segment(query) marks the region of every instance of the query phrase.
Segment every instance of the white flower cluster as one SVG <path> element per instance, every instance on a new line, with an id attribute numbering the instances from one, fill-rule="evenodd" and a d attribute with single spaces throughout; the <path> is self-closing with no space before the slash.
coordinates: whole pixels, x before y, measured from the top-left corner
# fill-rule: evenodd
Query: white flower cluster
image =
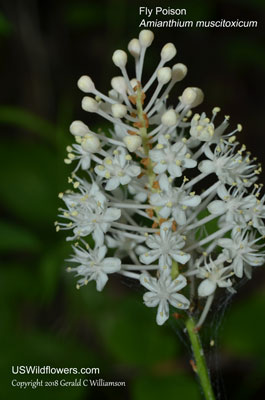
<path id="1" fill-rule="evenodd" d="M 187 67 L 179 62 L 171 67 L 165 65 L 175 57 L 177 50 L 171 42 L 162 47 L 159 64 L 147 82 L 141 82 L 145 52 L 155 38 L 150 30 L 142 30 L 138 37 L 129 42 L 128 49 L 135 61 L 135 76 L 130 80 L 126 71 L 127 55 L 123 50 L 115 50 L 112 60 L 120 71 L 120 75 L 112 78 L 110 91 L 105 95 L 98 91 L 89 76 L 81 76 L 77 85 L 86 95 L 82 101 L 82 110 L 97 114 L 112 123 L 112 129 L 105 134 L 94 132 L 81 121 L 75 121 L 69 126 L 76 143 L 68 147 L 67 164 L 74 164 L 74 171 L 69 179 L 74 189 L 59 194 L 66 206 L 60 210 L 60 217 L 67 222 L 56 222 L 56 230 L 65 229 L 73 231 L 68 240 L 74 241 L 73 250 L 75 254 L 68 260 L 77 266 L 68 268 L 79 277 L 77 288 L 95 279 L 98 291 L 103 289 L 110 273 L 117 273 L 136 280 L 146 289 L 143 300 L 147 307 L 157 307 L 157 324 L 162 325 L 169 317 L 169 306 L 179 309 L 188 309 L 197 298 L 204 306 L 197 325 L 202 324 L 209 310 L 217 288 L 226 288 L 232 292 L 236 278 L 251 277 L 252 268 L 263 264 L 265 259 L 262 240 L 265 233 L 265 196 L 260 198 L 261 184 L 256 183 L 261 168 L 246 150 L 245 146 L 237 143 L 236 134 L 242 130 L 240 123 L 232 132 L 227 133 L 229 115 L 218 125 L 215 121 L 219 108 L 215 106 L 209 119 L 205 114 L 192 113 L 192 109 L 203 102 L 203 92 L 197 87 L 187 87 L 182 93 L 176 106 L 167 105 L 167 98 L 174 85 L 187 75 Z M 146 95 L 151 87 L 151 96 Z"/>

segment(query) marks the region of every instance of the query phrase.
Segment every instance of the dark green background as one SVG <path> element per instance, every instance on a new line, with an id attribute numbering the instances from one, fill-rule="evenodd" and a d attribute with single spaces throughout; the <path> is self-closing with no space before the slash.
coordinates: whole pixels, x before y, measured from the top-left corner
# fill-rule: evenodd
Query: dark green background
<path id="1" fill-rule="evenodd" d="M 1 136 L 0 159 L 0 206 L 2 213 L 0 232 L 1 267 L 0 272 L 0 399 L 54 399 L 77 400 L 98 398 L 103 399 L 159 400 L 163 399 L 194 400 L 201 397 L 188 360 L 191 356 L 185 338 L 183 343 L 177 332 L 177 323 L 172 321 L 162 327 L 155 325 L 155 311 L 145 308 L 142 303 L 142 290 L 118 277 L 108 284 L 103 293 L 96 293 L 94 282 L 78 292 L 75 288 L 75 280 L 65 272 L 65 261 L 71 249 L 63 233 L 56 234 L 53 225 L 59 204 L 57 193 L 67 188 L 67 179 L 70 169 L 63 164 L 66 145 L 72 143 L 68 128 L 73 119 L 82 119 L 94 128 L 102 126 L 101 121 L 82 111 L 80 106 L 81 94 L 75 84 L 81 74 L 90 74 L 100 90 L 107 92 L 111 77 L 120 74 L 111 62 L 112 52 L 117 48 L 126 48 L 128 41 L 139 34 L 138 6 L 170 6 L 174 8 L 187 7 L 187 19 L 234 19 L 259 20 L 259 27 L 254 29 L 154 29 L 156 36 L 154 44 L 147 52 L 146 69 L 150 74 L 158 61 L 160 48 L 168 41 L 174 42 L 178 50 L 177 61 L 188 65 L 189 75 L 171 96 L 175 102 L 185 86 L 200 86 L 207 95 L 202 110 L 209 112 L 215 106 L 220 106 L 225 114 L 231 114 L 231 127 L 241 122 L 243 126 L 242 140 L 263 163 L 265 142 L 264 125 L 264 30 L 265 4 L 263 0 L 241 1 L 188 1 L 182 2 L 96 1 L 64 0 L 52 1 L 2 0 L 0 18 L 0 56 L 1 97 L 0 114 Z M 263 268 L 258 268 L 252 281 L 240 287 L 221 321 L 224 308 L 221 297 L 213 314 L 209 316 L 214 322 L 207 327 L 204 340 L 219 399 L 262 399 L 265 395 L 265 334 L 264 330 L 265 300 L 265 276 Z M 108 380 L 126 380 L 126 389 L 101 388 L 90 390 L 75 388 L 70 389 L 22 390 L 11 388 L 11 365 L 46 365 L 66 367 L 92 366 L 101 368 L 101 378 Z M 212 338 L 216 344 L 212 350 L 208 347 Z M 38 378 L 20 376 L 21 380 Z"/>

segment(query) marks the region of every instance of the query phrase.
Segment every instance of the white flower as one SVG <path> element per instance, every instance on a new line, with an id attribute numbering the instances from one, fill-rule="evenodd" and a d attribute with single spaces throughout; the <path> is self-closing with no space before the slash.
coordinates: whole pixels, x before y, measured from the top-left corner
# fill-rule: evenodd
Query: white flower
<path id="1" fill-rule="evenodd" d="M 86 170 L 90 168 L 91 162 L 91 153 L 85 150 L 84 150 L 82 146 L 78 144 L 73 144 L 72 146 L 68 146 L 67 149 L 68 153 L 68 157 L 69 158 L 65 159 L 65 163 L 69 164 L 73 161 L 79 160 L 78 161 L 77 165 L 73 172 L 75 172 L 81 167 L 82 170 Z"/>
<path id="2" fill-rule="evenodd" d="M 239 188 L 232 188 L 228 191 L 224 185 L 218 186 L 217 192 L 218 196 L 223 200 L 215 200 L 209 204 L 207 208 L 211 214 L 218 215 L 223 215 L 219 221 L 219 225 L 223 226 L 228 223 L 232 225 L 236 225 L 244 227 L 247 223 L 246 216 L 246 212 L 257 204 L 257 198 L 252 194 L 244 197 L 245 192 L 240 192 Z"/>
<path id="3" fill-rule="evenodd" d="M 174 281 L 170 276 L 161 275 L 159 279 L 153 277 L 146 272 L 140 275 L 140 281 L 143 286 L 149 290 L 149 291 L 145 293 L 143 298 L 144 302 L 147 307 L 158 307 L 156 321 L 158 325 L 162 325 L 169 317 L 169 304 L 176 308 L 181 309 L 187 309 L 190 304 L 189 300 L 184 296 L 177 292 L 183 289 L 187 284 L 186 278 L 180 274 Z"/>
<path id="4" fill-rule="evenodd" d="M 150 151 L 149 153 L 151 160 L 156 163 L 154 167 L 154 172 L 160 174 L 166 172 L 167 170 L 172 177 L 181 177 L 183 169 L 188 168 L 193 168 L 197 165 L 197 161 L 193 160 L 190 153 L 189 153 L 186 145 L 182 142 L 177 142 L 172 145 L 170 143 L 164 136 L 160 136 L 156 148 Z"/>
<path id="5" fill-rule="evenodd" d="M 130 162 L 132 158 L 123 147 L 119 147 L 113 151 L 113 156 L 106 157 L 103 161 L 103 164 L 95 166 L 95 172 L 100 176 L 107 179 L 107 183 L 105 188 L 107 191 L 111 191 L 115 189 L 120 185 L 126 185 L 130 182 L 132 178 L 137 176 L 141 173 L 141 168 L 133 162 Z"/>
<path id="6" fill-rule="evenodd" d="M 155 206 L 161 207 L 158 212 L 161 217 L 168 218 L 171 214 L 178 225 L 185 225 L 186 221 L 186 211 L 188 207 L 197 207 L 201 201 L 200 196 L 196 195 L 193 193 L 188 194 L 183 187 L 173 187 L 168 178 L 164 173 L 159 180 L 159 185 L 162 192 L 152 194 L 150 198 L 150 203 Z"/>
<path id="7" fill-rule="evenodd" d="M 77 276 L 81 276 L 81 279 L 78 280 L 78 288 L 81 286 L 86 285 L 89 281 L 94 280 L 96 281 L 96 287 L 98 291 L 102 291 L 105 285 L 108 280 L 108 274 L 110 274 L 119 271 L 121 267 L 121 262 L 118 258 L 114 258 L 110 257 L 105 258 L 107 251 L 107 246 L 102 246 L 100 247 L 96 247 L 94 250 L 90 249 L 88 251 L 80 247 L 79 248 L 73 247 L 75 253 L 70 260 L 70 261 L 78 264 L 78 266 L 73 268 L 68 269 L 71 271 L 75 271 Z"/>
<path id="8" fill-rule="evenodd" d="M 261 238 L 256 239 L 248 233 L 239 229 L 234 229 L 232 233 L 231 239 L 227 238 L 222 238 L 218 240 L 218 244 L 225 249 L 229 250 L 229 256 L 233 261 L 231 265 L 237 277 L 242 278 L 244 270 L 247 277 L 251 277 L 251 272 L 249 266 L 259 266 L 264 264 L 265 260 L 265 252 L 259 253 L 259 251 L 262 246 L 256 244 Z"/>
<path id="9" fill-rule="evenodd" d="M 232 282 L 230 278 L 233 274 L 230 266 L 224 267 L 225 256 L 221 255 L 214 262 L 210 257 L 210 262 L 206 263 L 202 266 L 197 268 L 197 272 L 196 276 L 203 280 L 198 287 L 198 295 L 201 297 L 206 297 L 212 295 L 215 291 L 217 287 L 225 288 L 229 288 L 232 286 Z"/>
<path id="10" fill-rule="evenodd" d="M 140 249 L 139 243 L 143 242 L 144 240 L 143 238 L 139 238 L 138 240 L 126 237 L 122 235 L 117 234 L 113 234 L 113 236 L 106 235 L 105 240 L 106 238 L 106 243 L 109 248 L 116 248 L 114 255 L 119 258 L 121 259 L 129 256 L 134 262 L 135 258 L 135 254 L 139 253 L 136 249 L 137 245 Z"/>
<path id="11" fill-rule="evenodd" d="M 145 264 L 150 264 L 158 259 L 159 259 L 159 266 L 161 269 L 161 271 L 165 271 L 166 273 L 170 273 L 170 268 L 172 264 L 172 259 L 182 264 L 184 264 L 190 259 L 190 255 L 180 250 L 185 246 L 185 242 L 182 236 L 180 236 L 178 232 L 173 232 L 171 227 L 173 223 L 169 221 L 162 224 L 160 228 L 160 234 L 149 235 L 146 241 L 146 245 L 151 249 L 144 253 L 140 257 L 140 261 Z"/>
<path id="12" fill-rule="evenodd" d="M 63 196 L 67 208 L 61 216 L 70 220 L 71 221 L 67 224 L 60 223 L 61 228 L 66 229 L 73 229 L 74 236 L 66 238 L 69 240 L 73 240 L 79 237 L 83 237 L 92 234 L 93 238 L 98 246 L 102 245 L 104 241 L 104 235 L 110 227 L 112 222 L 120 218 L 121 214 L 120 210 L 116 208 L 106 206 L 106 199 L 99 189 L 98 185 L 95 183 L 91 184 L 86 183 L 82 185 L 79 185 L 80 193 L 67 194 Z"/>
<path id="13" fill-rule="evenodd" d="M 234 146 L 230 149 L 228 145 L 222 146 L 217 145 L 213 153 L 209 146 L 205 148 L 205 155 L 210 159 L 200 162 L 198 167 L 201 172 L 208 174 L 215 173 L 219 179 L 223 184 L 228 184 L 234 186 L 244 187 L 248 187 L 252 185 L 255 181 L 257 179 L 256 175 L 259 171 L 254 164 L 250 164 L 250 160 L 248 155 L 244 156 L 242 154 L 244 147 L 235 154 L 234 153 Z"/>
<path id="14" fill-rule="evenodd" d="M 202 141 L 206 142 L 210 141 L 213 137 L 214 133 L 214 124 L 207 118 L 205 113 L 202 113 L 201 117 L 200 115 L 196 113 L 193 117 L 191 121 L 190 135 L 194 138 L 199 140 Z"/>
<path id="15" fill-rule="evenodd" d="M 64 229 L 73 231 L 72 237 L 66 239 L 79 241 L 85 245 L 93 239 L 96 249 L 87 251 L 77 248 L 73 260 L 79 264 L 76 269 L 82 277 L 79 286 L 94 278 L 100 291 L 107 280 L 107 273 L 118 271 L 120 275 L 139 281 L 151 291 L 144 295 L 145 304 L 151 307 L 158 306 L 157 323 L 162 324 L 168 317 L 169 304 L 186 309 L 189 304 L 187 299 L 180 298 L 176 292 L 186 285 L 186 280 L 179 272 L 180 267 L 183 275 L 191 277 L 191 285 L 187 285 L 195 304 L 194 316 L 200 312 L 200 305 L 205 304 L 196 326 L 201 326 L 211 306 L 216 288 L 227 288 L 232 291 L 232 284 L 236 278 L 251 277 L 252 268 L 265 262 L 265 249 L 261 246 L 265 228 L 265 194 L 259 199 L 262 185 L 255 184 L 261 169 L 255 158 L 251 159 L 245 145 L 239 146 L 236 135 L 243 129 L 239 123 L 233 131 L 228 131 L 229 115 L 220 123 L 215 121 L 220 108 L 215 106 L 209 119 L 204 112 L 193 115 L 192 109 L 203 102 L 203 92 L 198 87 L 187 87 L 176 95 L 178 102 L 174 105 L 169 103 L 169 94 L 175 84 L 186 76 L 188 67 L 178 62 L 171 67 L 165 64 L 177 54 L 173 43 L 165 44 L 160 54 L 160 61 L 146 82 L 142 80 L 145 54 L 155 35 L 149 30 L 144 30 L 129 43 L 128 49 L 136 65 L 132 77 L 126 69 L 129 60 L 125 51 L 120 49 L 113 52 L 113 62 L 119 69 L 120 76 L 111 78 L 111 90 L 104 94 L 99 91 L 89 76 L 82 76 L 78 82 L 78 87 L 89 96 L 83 98 L 82 107 L 85 111 L 95 113 L 113 125 L 107 133 L 102 130 L 93 133 L 84 122 L 78 120 L 71 123 L 70 130 L 76 143 L 67 147 L 66 164 L 75 164 L 75 168 L 68 181 L 77 191 L 68 190 L 58 195 L 65 203 L 65 208 L 60 210 L 60 215 L 66 222 L 55 222 L 56 230 Z M 114 252 L 114 258 L 105 258 L 106 251 L 104 244 Z M 75 172 L 79 169 L 82 176 L 76 177 Z M 118 258 L 125 260 L 122 266 Z M 198 288 L 198 294 L 194 293 L 194 288 Z M 144 271 L 151 271 L 153 277 Z M 222 252 L 218 257 L 221 245 Z"/>

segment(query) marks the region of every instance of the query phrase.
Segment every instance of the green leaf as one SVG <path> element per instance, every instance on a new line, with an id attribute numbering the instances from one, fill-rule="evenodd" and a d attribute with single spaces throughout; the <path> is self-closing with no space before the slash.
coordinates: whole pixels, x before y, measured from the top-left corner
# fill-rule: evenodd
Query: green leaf
<path id="1" fill-rule="evenodd" d="M 28 131 L 38 134 L 38 136 L 46 140 L 50 143 L 55 144 L 55 128 L 52 124 L 38 116 L 37 116 L 30 112 L 21 108 L 12 106 L 0 106 L 0 122 L 21 128 Z"/>
<path id="2" fill-rule="evenodd" d="M 201 399 L 198 387 L 197 387 L 195 379 L 194 380 L 188 376 L 181 373 L 176 375 L 168 376 L 144 376 L 139 378 L 135 380 L 132 386 L 132 398 L 135 400 L 150 400 L 173 399 L 175 398 L 181 400 L 197 400 Z"/>
<path id="3" fill-rule="evenodd" d="M 264 359 L 265 355 L 265 351 L 264 330 L 261 325 L 261 318 L 264 314 L 265 306 L 265 292 L 261 292 L 247 298 L 235 305 L 233 307 L 224 322 L 223 329 L 223 336 L 222 338 L 224 346 L 230 351 L 240 356 L 258 356 Z"/>
<path id="4" fill-rule="evenodd" d="M 35 226 L 43 232 L 44 228 L 48 226 L 53 230 L 53 222 L 56 217 L 58 201 L 57 196 L 57 188 L 56 173 L 57 169 L 56 158 L 53 152 L 41 144 L 25 143 L 17 139 L 16 141 L 11 143 L 3 142 L 0 149 L 0 191 L 1 203 L 11 212 L 17 216 L 23 221 Z"/>
<path id="5" fill-rule="evenodd" d="M 12 26 L 11 24 L 5 16 L 0 11 L 0 35 L 4 36 L 8 36 L 12 31 Z"/>
<path id="6" fill-rule="evenodd" d="M 115 314 L 111 313 L 109 316 L 105 316 L 102 321 L 101 331 L 104 342 L 112 355 L 122 362 L 134 365 L 143 365 L 147 366 L 175 358 L 178 353 L 178 339 L 170 329 L 166 326 L 160 327 L 156 325 L 155 318 L 155 310 L 149 309 L 142 304 L 138 302 L 136 298 L 126 298 L 119 302 L 115 306 Z"/>
<path id="7" fill-rule="evenodd" d="M 54 297 L 56 293 L 56 291 L 59 281 L 63 274 L 66 274 L 64 260 L 68 256 L 69 250 L 69 245 L 64 241 L 53 247 L 50 247 L 41 260 L 39 268 L 39 274 L 41 291 L 42 302 L 50 303 Z"/>
<path id="8" fill-rule="evenodd" d="M 31 232 L 25 228 L 17 225 L 2 221 L 0 224 L 0 252 L 20 252 L 18 251 L 26 252 L 38 252 L 41 248 L 41 244 L 39 238 Z"/>

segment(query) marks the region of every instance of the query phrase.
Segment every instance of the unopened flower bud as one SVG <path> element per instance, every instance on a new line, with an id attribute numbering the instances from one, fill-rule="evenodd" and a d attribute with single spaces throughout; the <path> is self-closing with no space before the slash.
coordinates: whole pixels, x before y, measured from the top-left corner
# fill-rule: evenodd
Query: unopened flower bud
<path id="1" fill-rule="evenodd" d="M 120 76 L 112 78 L 111 83 L 112 88 L 118 92 L 118 93 L 122 94 L 126 93 L 127 89 L 126 81 L 125 81 L 124 77 Z"/>
<path id="2" fill-rule="evenodd" d="M 118 104 L 113 104 L 111 107 L 113 117 L 118 118 L 123 118 L 127 113 L 127 109 L 125 105 L 124 104 L 116 103 Z"/>
<path id="3" fill-rule="evenodd" d="M 90 133 L 86 135 L 82 141 L 81 145 L 84 150 L 89 152 L 94 153 L 100 150 L 101 144 L 100 146 L 100 142 L 96 135 L 92 133 Z"/>
<path id="4" fill-rule="evenodd" d="M 113 54 L 112 58 L 113 62 L 116 66 L 120 68 L 124 68 L 127 62 L 127 55 L 125 51 L 121 50 L 116 50 Z"/>
<path id="5" fill-rule="evenodd" d="M 77 83 L 78 86 L 80 90 L 86 93 L 91 93 L 95 90 L 95 86 L 92 80 L 89 76 L 85 75 L 84 75 L 80 77 Z"/>
<path id="6" fill-rule="evenodd" d="M 166 62 L 172 60 L 170 59 L 174 58 L 177 52 L 177 51 L 173 43 L 166 43 L 168 44 L 164 45 L 161 51 L 161 59 Z"/>
<path id="7" fill-rule="evenodd" d="M 133 89 L 138 85 L 138 82 L 136 78 L 134 78 L 130 80 L 130 83 Z"/>
<path id="8" fill-rule="evenodd" d="M 82 136 L 86 135 L 89 131 L 89 130 L 88 126 L 83 123 L 82 121 L 76 120 L 71 123 L 70 128 L 69 128 L 71 133 L 76 136 Z"/>
<path id="9" fill-rule="evenodd" d="M 148 47 L 152 44 L 154 37 L 154 33 L 150 30 L 142 30 L 139 35 L 139 41 L 141 46 L 144 47 Z"/>
<path id="10" fill-rule="evenodd" d="M 172 109 L 168 110 L 162 115 L 162 116 L 161 120 L 162 124 L 168 127 L 174 126 L 177 122 L 177 116 L 176 112 Z"/>
<path id="11" fill-rule="evenodd" d="M 164 68 L 160 68 L 157 72 L 157 78 L 159 83 L 164 85 L 168 83 L 171 79 L 172 73 L 171 68 L 167 67 L 162 67 Z"/>
<path id="12" fill-rule="evenodd" d="M 194 87 L 189 87 L 184 90 L 182 95 L 181 98 L 181 102 L 185 105 L 189 106 L 192 108 L 197 106 L 202 103 L 203 99 L 204 99 L 204 95 L 201 89 Z"/>
<path id="13" fill-rule="evenodd" d="M 140 136 L 136 135 L 128 135 L 123 138 L 123 140 L 127 148 L 130 152 L 134 152 L 136 150 L 141 146 L 142 142 L 142 140 Z"/>
<path id="14" fill-rule="evenodd" d="M 172 80 L 175 80 L 173 81 L 178 82 L 184 79 L 187 73 L 187 69 L 186 65 L 185 65 L 181 63 L 176 63 L 172 68 Z"/>
<path id="15" fill-rule="evenodd" d="M 133 57 L 138 58 L 140 54 L 141 46 L 140 48 L 140 43 L 138 39 L 135 38 L 131 40 L 128 45 L 128 50 Z"/>
<path id="16" fill-rule="evenodd" d="M 85 96 L 82 100 L 82 106 L 83 110 L 87 111 L 88 112 L 93 112 L 91 113 L 97 112 L 99 107 L 99 103 L 93 98 L 88 96 Z"/>

